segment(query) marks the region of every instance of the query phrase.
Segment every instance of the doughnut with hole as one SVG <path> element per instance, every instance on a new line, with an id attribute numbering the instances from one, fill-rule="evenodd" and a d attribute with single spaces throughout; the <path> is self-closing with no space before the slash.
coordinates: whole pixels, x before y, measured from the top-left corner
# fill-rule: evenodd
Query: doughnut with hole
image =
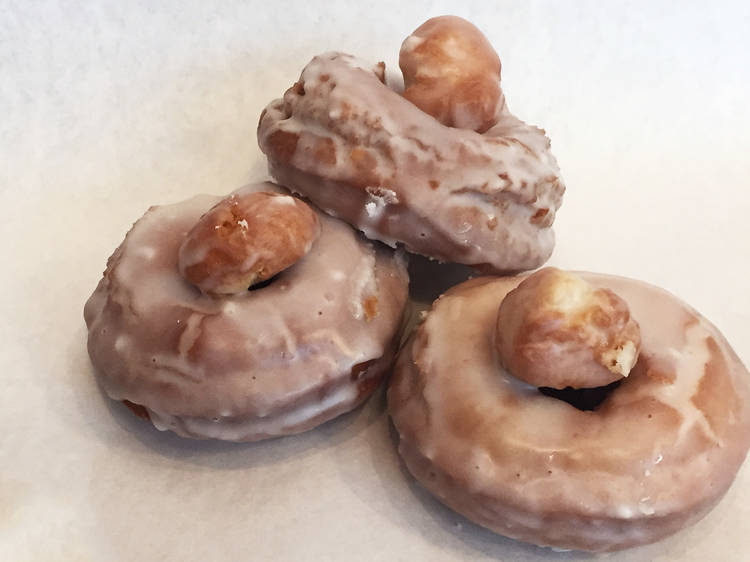
<path id="1" fill-rule="evenodd" d="M 137 222 L 109 260 L 102 280 L 84 308 L 88 331 L 88 350 L 103 390 L 113 399 L 121 400 L 160 429 L 168 429 L 186 437 L 249 441 L 307 430 L 357 406 L 375 390 L 392 363 L 408 291 L 408 277 L 402 255 L 364 239 L 349 226 L 314 210 L 313 221 L 305 204 L 291 196 L 278 194 L 277 186 L 267 183 L 245 187 L 226 199 L 202 195 L 177 204 L 153 207 Z M 271 215 L 282 208 L 293 214 L 272 236 L 305 237 L 279 246 L 257 230 L 264 220 L 260 208 Z M 253 263 L 276 276 L 251 288 L 236 293 L 237 274 L 258 270 Z M 189 265 L 202 265 L 198 284 L 206 281 L 204 273 L 215 276 L 205 292 L 182 276 Z M 269 192 L 261 204 L 231 206 L 232 199 L 243 203 L 257 197 L 257 191 Z M 211 291 L 226 280 L 233 294 L 216 294 Z M 244 231 L 252 233 L 245 247 L 238 242 Z M 283 251 L 286 247 L 298 260 L 291 265 Z M 202 222 L 216 220 L 215 229 Z"/>
<path id="2" fill-rule="evenodd" d="M 653 542 L 699 520 L 720 500 L 731 484 L 750 447 L 750 375 L 719 331 L 695 310 L 662 289 L 631 279 L 587 273 L 580 275 L 596 289 L 611 291 L 624 301 L 640 327 L 640 354 L 630 373 L 605 389 L 609 393 L 600 404 L 581 409 L 554 396 L 555 391 L 526 384 L 503 367 L 495 333 L 517 328 L 498 321 L 498 308 L 524 278 L 481 277 L 455 286 L 436 301 L 425 320 L 401 352 L 388 391 L 389 411 L 399 437 L 399 451 L 410 473 L 439 500 L 471 520 L 505 536 L 552 548 L 610 551 Z M 550 338 L 550 348 L 559 343 Z"/>

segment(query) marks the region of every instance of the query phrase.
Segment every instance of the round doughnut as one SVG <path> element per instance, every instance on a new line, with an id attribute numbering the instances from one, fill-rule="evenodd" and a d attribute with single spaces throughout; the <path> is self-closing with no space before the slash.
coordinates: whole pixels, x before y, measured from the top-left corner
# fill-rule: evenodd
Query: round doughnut
<path id="1" fill-rule="evenodd" d="M 316 211 L 320 233 L 305 256 L 269 281 L 238 294 L 222 295 L 205 294 L 181 276 L 178 265 L 181 243 L 203 215 L 223 198 L 201 195 L 177 204 L 153 207 L 138 220 L 109 260 L 102 280 L 85 306 L 84 314 L 88 329 L 88 350 L 103 390 L 113 399 L 125 401 L 152 421 L 159 430 L 168 429 L 186 437 L 249 441 L 307 430 L 357 406 L 370 395 L 392 363 L 408 290 L 408 278 L 403 257 L 376 243 L 369 242 L 345 224 Z M 259 191 L 280 192 L 274 184 L 266 183 L 245 187 L 231 196 L 242 198 Z M 287 195 L 275 197 L 273 204 L 295 206 L 299 201 Z"/>
<path id="2" fill-rule="evenodd" d="M 611 551 L 658 540 L 702 518 L 728 489 L 750 446 L 750 375 L 719 331 L 700 314 L 664 290 L 630 279 L 587 273 L 581 275 L 596 288 L 611 290 L 625 301 L 640 326 L 640 355 L 633 369 L 595 409 L 584 411 L 516 378 L 502 367 L 496 344 L 498 309 L 507 294 L 519 285 L 523 278 L 479 278 L 460 284 L 440 297 L 398 358 L 388 393 L 389 412 L 400 438 L 399 451 L 410 473 L 441 501 L 473 521 L 503 535 L 544 546 L 595 551 Z"/>
<path id="3" fill-rule="evenodd" d="M 315 57 L 304 69 L 299 80 L 283 96 L 267 105 L 260 118 L 257 137 L 262 150 L 268 157 L 270 174 L 280 183 L 314 201 L 322 210 L 347 221 L 371 238 L 443 261 L 461 263 L 497 273 L 537 268 L 550 256 L 555 242 L 552 225 L 565 188 L 544 131 L 521 122 L 508 111 L 500 86 L 500 62 L 482 33 L 461 18 L 448 17 L 427 22 L 405 41 L 400 54 L 407 87 L 403 97 L 383 82 L 384 63 L 374 66 L 344 53 L 328 53 Z M 440 93 L 436 101 L 428 92 Z"/>

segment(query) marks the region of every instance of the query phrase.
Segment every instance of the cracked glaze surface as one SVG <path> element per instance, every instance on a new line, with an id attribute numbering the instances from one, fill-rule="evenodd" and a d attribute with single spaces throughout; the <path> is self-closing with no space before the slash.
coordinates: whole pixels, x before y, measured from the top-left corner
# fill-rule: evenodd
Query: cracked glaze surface
<path id="1" fill-rule="evenodd" d="M 306 430 L 354 407 L 371 393 L 389 365 L 408 292 L 408 278 L 402 257 L 362 238 L 347 225 L 320 214 L 321 235 L 308 254 L 297 263 L 277 276 L 271 285 L 235 296 L 207 297 L 180 276 L 177 266 L 179 244 L 198 218 L 222 198 L 203 195 L 172 205 L 152 207 L 134 226 L 108 262 L 105 274 L 83 312 L 89 329 L 88 350 L 104 389 L 110 397 L 145 406 L 154 425 L 190 437 L 212 437 L 234 441 L 250 440 Z M 247 187 L 242 190 L 279 191 L 275 185 L 267 183 Z"/>
<path id="2" fill-rule="evenodd" d="M 408 250 L 442 260 L 478 266 L 486 270 L 505 272 L 536 268 L 549 258 L 555 242 L 551 226 L 565 190 L 556 162 L 549 150 L 549 141 L 542 130 L 524 123 L 509 112 L 503 98 L 499 104 L 497 123 L 485 133 L 447 127 L 380 82 L 382 67 L 374 67 L 343 53 L 329 53 L 315 57 L 304 69 L 298 83 L 263 110 L 258 129 L 259 144 L 269 160 L 269 170 L 278 182 L 314 201 L 322 209 L 349 222 L 372 238 L 392 245 L 403 243 Z"/>
<path id="3" fill-rule="evenodd" d="M 399 451 L 415 477 L 443 502 L 474 521 L 507 536 L 542 545 L 600 551 L 618 549 L 654 541 L 700 519 L 727 491 L 750 446 L 750 375 L 719 331 L 699 314 L 667 292 L 641 282 L 603 275 L 583 274 L 594 286 L 611 289 L 627 302 L 642 331 L 642 355 L 628 378 L 594 411 L 580 411 L 566 403 L 544 395 L 502 370 L 493 344 L 498 305 L 523 278 L 481 278 L 461 284 L 441 297 L 401 354 L 389 390 L 389 410 L 400 437 Z"/>

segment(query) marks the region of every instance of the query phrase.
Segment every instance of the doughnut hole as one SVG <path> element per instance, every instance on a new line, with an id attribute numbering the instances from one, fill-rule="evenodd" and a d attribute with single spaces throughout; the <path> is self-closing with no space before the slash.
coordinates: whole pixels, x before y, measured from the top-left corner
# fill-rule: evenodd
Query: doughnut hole
<path id="1" fill-rule="evenodd" d="M 403 73 L 405 86 L 404 97 L 445 125 L 484 132 L 496 123 L 497 109 L 502 103 L 502 94 L 500 86 L 501 63 L 495 50 L 483 34 L 470 22 L 454 16 L 441 16 L 429 20 L 416 29 L 403 43 L 399 55 L 399 65 Z"/>
<path id="2" fill-rule="evenodd" d="M 569 389 L 593 389 L 607 386 L 628 376 L 638 358 L 641 341 L 639 324 L 632 318 L 626 302 L 609 289 L 596 289 L 576 275 L 553 268 L 545 268 L 529 276 L 503 299 L 498 312 L 495 341 L 501 363 L 514 376 L 534 386 L 558 390 Z"/>

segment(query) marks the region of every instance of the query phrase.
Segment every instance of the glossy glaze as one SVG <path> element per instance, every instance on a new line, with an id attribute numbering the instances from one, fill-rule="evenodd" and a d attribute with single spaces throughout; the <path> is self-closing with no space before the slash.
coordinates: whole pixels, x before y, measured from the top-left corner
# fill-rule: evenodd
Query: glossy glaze
<path id="1" fill-rule="evenodd" d="M 182 278 L 177 268 L 178 248 L 193 224 L 221 198 L 210 196 L 199 196 L 174 205 L 153 207 L 136 223 L 110 259 L 104 276 L 83 311 L 89 330 L 89 352 L 105 391 L 113 398 L 145 406 L 157 427 L 193 437 L 213 437 L 237 441 L 251 440 L 304 430 L 354 407 L 372 391 L 391 358 L 393 340 L 398 331 L 407 296 L 408 280 L 403 259 L 388 249 L 362 239 L 347 225 L 320 214 L 321 235 L 308 254 L 264 288 L 224 297 L 207 296 Z M 258 184 L 244 190 L 278 190 L 271 184 Z"/>
<path id="2" fill-rule="evenodd" d="M 269 159 L 269 170 L 278 182 L 311 199 L 322 209 L 345 220 L 372 238 L 441 260 L 478 266 L 497 272 L 531 269 L 541 265 L 551 254 L 555 240 L 551 226 L 565 190 L 556 161 L 549 151 L 550 143 L 542 130 L 524 123 L 510 113 L 502 97 L 494 125 L 484 133 L 445 126 L 381 82 L 382 67 L 376 67 L 343 53 L 328 53 L 315 57 L 304 69 L 299 80 L 281 99 L 271 102 L 261 116 L 258 131 L 259 145 Z"/>

